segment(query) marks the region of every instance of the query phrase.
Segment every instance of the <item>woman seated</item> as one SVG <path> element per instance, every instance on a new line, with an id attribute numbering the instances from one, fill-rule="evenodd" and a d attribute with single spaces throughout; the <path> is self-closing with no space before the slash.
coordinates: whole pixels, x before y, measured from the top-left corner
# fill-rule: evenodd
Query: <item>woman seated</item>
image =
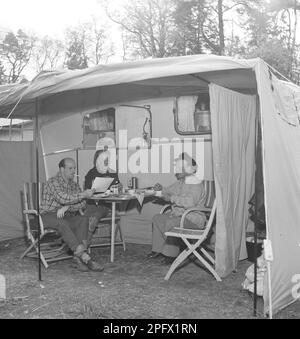
<path id="1" fill-rule="evenodd" d="M 116 172 L 110 168 L 110 153 L 106 148 L 96 151 L 93 162 L 94 166 L 85 176 L 84 188 L 90 190 L 96 177 L 107 178 L 112 178 L 114 179 L 110 186 L 115 185 L 120 185 L 120 183 L 117 172 Z M 89 218 L 89 227 L 88 244 L 90 245 L 93 234 L 98 224 L 101 219 L 107 216 L 110 210 L 108 205 L 101 201 L 98 205 L 95 200 L 89 199 L 87 202 L 85 213 Z"/>
<path id="2" fill-rule="evenodd" d="M 175 227 L 179 227 L 181 222 L 182 215 L 190 208 L 195 208 L 204 207 L 206 195 L 204 185 L 202 181 L 198 179 L 196 175 L 197 167 L 196 161 L 186 153 L 182 153 L 176 161 L 176 182 L 170 186 L 164 188 L 159 184 L 154 185 L 155 190 L 162 190 L 162 198 L 171 203 L 172 208 L 170 213 L 154 215 L 153 220 L 152 245 L 152 252 L 148 254 L 148 258 L 158 258 L 163 257 L 162 264 L 171 264 L 178 255 L 180 251 L 181 242 L 177 238 L 171 237 L 166 237 L 164 233 Z M 191 229 L 202 229 L 206 223 L 206 217 L 204 213 L 199 212 L 189 214 L 185 221 L 184 227 Z"/>

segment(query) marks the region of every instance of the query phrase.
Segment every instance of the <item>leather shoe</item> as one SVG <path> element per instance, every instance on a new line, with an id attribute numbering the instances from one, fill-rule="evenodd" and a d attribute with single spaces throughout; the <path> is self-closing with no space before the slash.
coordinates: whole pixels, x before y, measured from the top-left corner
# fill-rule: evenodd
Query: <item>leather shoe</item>
<path id="1" fill-rule="evenodd" d="M 88 272 L 89 270 L 88 266 L 84 263 L 81 260 L 81 259 L 76 256 L 73 258 L 73 262 L 72 267 L 76 268 L 77 269 L 82 272 Z"/>
<path id="2" fill-rule="evenodd" d="M 161 256 L 161 253 L 155 252 L 151 251 L 153 252 L 148 253 L 147 256 L 148 259 L 152 259 L 157 258 Z"/>
<path id="3" fill-rule="evenodd" d="M 104 270 L 104 266 L 94 261 L 90 260 L 87 263 L 88 270 L 89 268 L 92 271 L 100 272 Z"/>

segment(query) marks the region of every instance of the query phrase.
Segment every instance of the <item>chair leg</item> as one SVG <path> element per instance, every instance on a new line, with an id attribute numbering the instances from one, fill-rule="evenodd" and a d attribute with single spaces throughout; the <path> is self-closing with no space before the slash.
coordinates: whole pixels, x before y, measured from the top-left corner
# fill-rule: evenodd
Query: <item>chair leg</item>
<path id="1" fill-rule="evenodd" d="M 47 269 L 49 266 L 47 263 L 46 258 L 45 260 L 44 256 L 42 252 L 40 252 L 40 259 L 42 262 L 45 268 Z M 38 253 L 38 250 L 37 251 Z"/>
<path id="2" fill-rule="evenodd" d="M 170 277 L 176 268 L 193 252 L 194 248 L 196 248 L 200 245 L 202 241 L 200 240 L 197 241 L 193 246 L 188 242 L 186 238 L 181 238 L 188 248 L 183 251 L 182 251 L 172 264 L 164 279 L 168 281 Z"/>
<path id="3" fill-rule="evenodd" d="M 207 258 L 208 259 L 209 259 L 212 264 L 215 264 L 215 260 L 213 258 L 205 249 L 201 248 L 200 250 Z"/>
<path id="4" fill-rule="evenodd" d="M 175 260 L 172 264 L 164 279 L 168 281 L 170 277 L 175 270 L 189 255 L 193 253 L 197 258 L 209 271 L 215 278 L 218 282 L 222 281 L 218 274 L 210 264 L 197 252 L 197 248 L 200 246 L 203 241 L 203 239 L 199 239 L 196 243 L 192 244 L 185 238 L 183 237 L 181 238 L 187 246 L 187 249 L 182 252 Z M 201 247 L 201 252 L 214 264 L 215 262 L 213 258 L 203 249 Z"/>
<path id="5" fill-rule="evenodd" d="M 111 230 L 111 262 L 114 262 L 114 255 L 115 237 L 115 232 L 116 226 L 115 222 L 116 204 L 115 202 L 112 202 L 112 213 Z"/>
<path id="6" fill-rule="evenodd" d="M 20 259 L 22 259 L 29 254 L 29 253 L 32 249 L 36 249 L 35 250 L 38 255 L 38 246 L 37 248 L 38 239 L 34 239 L 33 236 L 31 239 L 32 243 L 20 257 Z M 41 260 L 43 264 L 46 269 L 49 267 L 45 258 L 42 251 L 40 251 L 40 260 Z M 40 239 L 41 242 L 43 236 Z"/>
<path id="7" fill-rule="evenodd" d="M 117 228 L 119 232 L 120 238 L 123 245 L 123 247 L 124 253 L 126 250 L 126 244 L 124 240 L 123 233 L 122 235 L 122 230 L 120 222 L 120 220 L 117 224 Z"/>
<path id="8" fill-rule="evenodd" d="M 34 247 L 37 242 L 37 241 L 37 240 L 33 242 L 35 243 L 32 243 L 20 257 L 20 259 L 23 259 Z"/>
<path id="9" fill-rule="evenodd" d="M 46 269 L 50 266 L 48 265 L 46 260 L 41 250 L 40 253 L 40 259 Z M 38 255 L 38 248 L 35 244 L 34 247 Z"/>
<path id="10" fill-rule="evenodd" d="M 20 260 L 24 258 L 33 248 L 37 242 L 37 238 L 36 240 L 30 232 L 29 234 L 29 239 L 31 242 L 31 244 L 20 257 Z"/>
<path id="11" fill-rule="evenodd" d="M 172 274 L 179 265 L 190 255 L 191 251 L 189 250 L 183 250 L 174 261 L 168 271 L 164 279 L 165 280 L 169 280 Z"/>
<path id="12" fill-rule="evenodd" d="M 217 273 L 207 261 L 195 250 L 196 251 L 193 251 L 194 254 L 203 265 L 210 271 L 218 282 L 221 282 L 222 281 L 218 274 Z"/>

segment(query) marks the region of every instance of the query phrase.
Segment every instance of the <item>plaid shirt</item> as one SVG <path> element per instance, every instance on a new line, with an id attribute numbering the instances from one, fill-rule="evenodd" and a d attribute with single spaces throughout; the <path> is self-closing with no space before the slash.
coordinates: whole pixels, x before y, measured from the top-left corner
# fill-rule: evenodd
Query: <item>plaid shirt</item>
<path id="1" fill-rule="evenodd" d="M 43 190 L 43 193 L 41 207 L 41 214 L 43 214 L 51 212 L 55 212 L 59 209 L 66 205 L 70 206 L 67 213 L 74 214 L 81 209 L 85 208 L 86 204 L 87 203 L 80 198 L 81 189 L 79 185 L 73 181 L 66 182 L 62 176 L 59 171 L 56 176 L 48 180 Z"/>

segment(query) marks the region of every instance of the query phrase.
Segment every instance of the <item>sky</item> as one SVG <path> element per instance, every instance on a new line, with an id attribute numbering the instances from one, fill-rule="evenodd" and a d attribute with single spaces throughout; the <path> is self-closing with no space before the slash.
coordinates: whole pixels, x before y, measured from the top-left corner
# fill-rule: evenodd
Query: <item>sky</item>
<path id="1" fill-rule="evenodd" d="M 101 24 L 107 24 L 109 28 L 109 35 L 114 43 L 115 47 L 115 55 L 110 58 L 109 62 L 118 62 L 122 61 L 121 37 L 118 26 L 110 21 L 107 17 L 102 5 L 100 4 L 101 0 L 0 0 L 0 35 L 3 36 L 9 31 L 16 33 L 18 29 L 24 30 L 27 34 L 36 36 L 40 38 L 47 36 L 58 39 L 64 40 L 65 36 L 65 32 L 67 28 L 74 27 L 86 22 L 91 22 L 94 17 Z M 28 65 L 22 74 L 28 79 L 34 77 L 36 72 L 34 68 Z M 109 6 L 113 8 L 127 0 L 112 0 Z"/>
<path id="2" fill-rule="evenodd" d="M 104 12 L 97 0 L 0 0 L 1 7 L 0 16 L 0 30 L 10 29 L 14 31 L 20 28 L 24 29 L 26 31 L 31 31 L 42 36 L 47 35 L 54 37 L 61 38 L 63 37 L 63 33 L 66 28 L 88 20 L 93 16 L 104 16 Z"/>

